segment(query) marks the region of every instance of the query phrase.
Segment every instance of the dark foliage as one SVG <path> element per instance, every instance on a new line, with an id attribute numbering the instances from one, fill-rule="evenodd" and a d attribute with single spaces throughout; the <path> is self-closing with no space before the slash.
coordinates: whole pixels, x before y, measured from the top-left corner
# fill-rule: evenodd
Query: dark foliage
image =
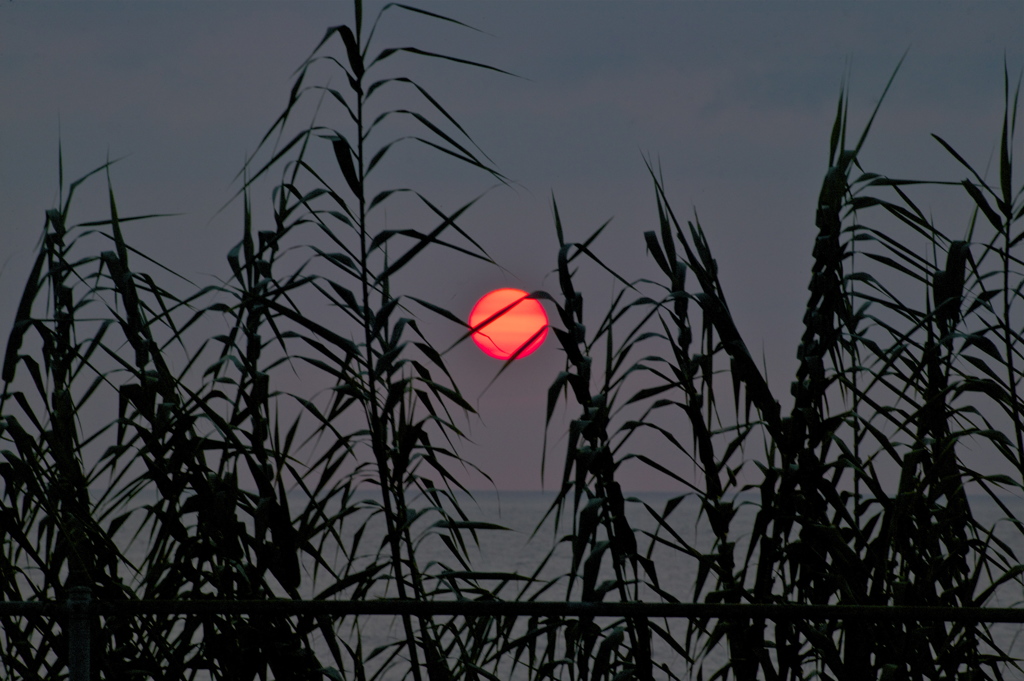
<path id="1" fill-rule="evenodd" d="M 89 586 L 95 599 L 110 604 L 142 600 L 399 599 L 541 600 L 560 590 L 566 600 L 982 606 L 1003 586 L 1021 583 L 1020 559 L 973 515 L 965 487 L 981 488 L 997 503 L 1024 483 L 1022 189 L 1014 190 L 1012 151 L 1018 99 L 1007 78 L 997 180 L 989 183 L 945 141 L 935 138 L 965 167 L 966 180 L 946 183 L 899 180 L 863 170 L 858 159 L 875 115 L 851 145 L 845 89 L 840 98 L 817 213 L 807 308 L 787 415 L 736 327 L 705 231 L 696 219 L 683 225 L 669 204 L 663 180 L 649 163 L 660 224 L 644 235 L 657 278 L 630 280 L 603 265 L 595 245 L 604 226 L 583 242 L 568 241 L 556 206 L 558 292 L 535 292 L 558 310 L 553 330 L 567 361 L 547 393 L 548 423 L 561 400 L 573 411 L 559 494 L 548 514 L 572 520 L 533 574 L 474 571 L 469 544 L 501 527 L 470 518 L 455 495 L 461 420 L 473 410 L 416 320 L 420 311 L 466 326 L 451 310 L 392 289 L 393 280 L 430 248 L 491 261 L 463 225 L 473 200 L 449 214 L 411 188 L 377 186 L 375 173 L 396 144 L 423 144 L 505 182 L 444 106 L 410 78 L 379 78 L 379 64 L 399 54 L 497 71 L 490 66 L 409 47 L 379 49 L 373 35 L 382 15 L 404 12 L 426 22 L 457 20 L 393 3 L 368 23 L 357 0 L 353 25 L 331 27 L 298 72 L 288 103 L 244 171 L 242 239 L 227 255 L 230 276 L 218 287 L 196 288 L 126 243 L 123 225 L 160 216 L 119 216 L 107 163 L 62 190 L 60 206 L 47 212 L 42 242 L 6 346 L 0 400 L 0 511 L 4 532 L 0 582 L 5 601 L 63 601 L 74 586 Z M 490 617 L 400 617 L 397 638 L 370 651 L 363 647 L 366 619 L 218 614 L 100 618 L 94 639 L 95 678 L 114 679 L 505 679 L 728 679 L 998 679 L 1013 664 L 998 648 L 987 625 L 697 620 L 681 623 L 634 617 L 608 622 L 582 617 L 515 618 L 498 613 Z M 7 678 L 64 678 L 68 672 L 66 628 L 59 620 L 34 616 L 3 618 L 0 667 Z M 939 232 L 912 199 L 925 183 L 963 194 L 977 210 L 960 241 Z M 659 509 L 625 495 L 615 475 L 632 458 L 678 483 L 681 494 Z M 612 306 L 594 319 L 586 317 L 576 269 L 593 264 L 621 285 Z M 108 178 L 109 218 L 74 224 L 71 199 L 81 183 L 102 172 Z M 698 564 L 693 593 L 670 593 L 660 581 L 654 551 Z M 254 231 L 249 196 L 254 181 L 276 171 L 272 230 Z M 710 550 L 687 541 L 673 512 L 692 495 L 713 538 Z M 424 226 L 387 230 L 377 216 L 397 196 L 415 197 Z M 655 432 L 696 477 L 630 448 L 639 432 Z M 971 468 L 965 454 L 982 448 L 999 453 L 1019 475 L 988 475 Z M 345 75 L 346 89 L 306 83 L 310 72 L 325 65 Z M 572 549 L 568 574 L 540 577 L 561 543 Z M 404 91 L 421 110 L 378 108 L 383 91 Z M 452 565 L 419 559 L 425 540 L 444 544 Z M 753 533 L 738 538 L 734 520 L 744 504 L 754 506 Z M 386 119 L 403 119 L 415 132 L 381 141 Z M 145 558 L 133 563 L 119 538 L 130 529 Z M 892 294 L 896 282 L 923 290 L 920 305 Z M 711 670 L 708 653 L 725 644 L 730 654 L 725 666 Z M 883 463 L 902 472 L 894 491 L 879 478 Z M 310 100 L 317 101 L 314 124 L 293 122 Z M 325 308 L 346 320 L 329 328 L 317 320 Z M 637 513 L 650 515 L 657 531 L 637 531 Z M 318 167 L 311 160 L 325 148 L 336 166 Z M 356 494 L 369 485 L 380 497 Z"/>

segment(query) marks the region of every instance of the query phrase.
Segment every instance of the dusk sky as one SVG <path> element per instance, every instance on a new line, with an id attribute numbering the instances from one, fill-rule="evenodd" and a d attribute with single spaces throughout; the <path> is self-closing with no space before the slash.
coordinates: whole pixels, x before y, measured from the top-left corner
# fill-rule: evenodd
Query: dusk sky
<path id="1" fill-rule="evenodd" d="M 409 3 L 451 16 L 481 30 L 469 31 L 404 12 L 389 12 L 380 29 L 379 46 L 415 46 L 490 64 L 519 77 L 402 56 L 390 67 L 419 80 L 460 122 L 513 186 L 492 188 L 462 222 L 505 270 L 464 260 L 404 279 L 405 292 L 428 297 L 465 316 L 486 291 L 505 286 L 556 293 L 556 241 L 551 211 L 553 191 L 570 239 L 582 239 L 605 220 L 614 219 L 594 249 L 628 279 L 658 276 L 642 235 L 658 225 L 653 189 L 643 156 L 661 165 L 669 198 L 679 218 L 700 217 L 720 267 L 732 311 L 755 357 L 763 355 L 770 382 L 787 411 L 811 259 L 815 203 L 828 162 L 828 141 L 843 77 L 849 76 L 851 126 L 859 133 L 902 54 L 910 49 L 861 155 L 865 169 L 898 177 L 959 180 L 966 174 L 929 135 L 940 134 L 979 168 L 986 168 L 997 146 L 1003 108 L 1003 64 L 1015 83 L 1024 65 L 1024 2 L 739 2 L 457 1 Z M 234 178 L 286 103 L 293 73 L 331 25 L 352 22 L 349 2 L 7 2 L 0 5 L 0 340 L 4 344 L 44 222 L 44 211 L 58 202 L 58 137 L 62 138 L 66 182 L 113 158 L 125 157 L 110 172 L 121 214 L 182 213 L 131 226 L 128 241 L 203 286 L 229 275 L 226 254 L 241 236 L 241 203 L 217 212 L 240 188 Z M 500 365 L 467 342 L 448 353 L 450 367 L 482 418 L 470 423 L 464 456 L 491 474 L 500 489 L 539 489 L 545 395 L 565 359 L 550 335 L 545 346 L 507 371 L 482 395 Z M 409 150 L 388 173 L 452 210 L 490 188 L 494 181 L 454 166 L 441 156 Z M 924 194 L 921 206 L 947 235 L 962 237 L 970 214 L 965 197 Z M 106 186 L 101 178 L 81 188 L 72 212 L 74 223 L 106 218 Z M 595 270 L 580 279 L 588 305 L 597 311 L 615 292 L 610 280 Z M 670 482 L 636 467 L 623 470 L 623 488 L 669 490 Z M 269 182 L 252 195 L 258 229 L 272 225 Z M 551 490 L 561 466 L 563 424 L 552 434 L 546 487 Z M 451 325 L 430 320 L 443 348 L 459 334 Z M 405 217 L 398 209 L 387 216 L 392 229 Z M 468 487 L 487 487 L 480 477 L 465 475 Z"/>

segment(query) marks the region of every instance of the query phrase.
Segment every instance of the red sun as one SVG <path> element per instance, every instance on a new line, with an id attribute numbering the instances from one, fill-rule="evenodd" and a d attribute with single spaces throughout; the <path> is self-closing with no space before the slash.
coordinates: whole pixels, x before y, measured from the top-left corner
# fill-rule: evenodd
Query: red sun
<path id="1" fill-rule="evenodd" d="M 547 315 L 539 301 L 527 297 L 527 293 L 519 289 L 505 288 L 489 292 L 477 302 L 470 315 L 469 324 L 474 329 L 472 337 L 477 346 L 486 354 L 499 360 L 508 360 L 522 347 L 516 359 L 524 358 L 540 347 L 547 335 L 548 325 Z"/>

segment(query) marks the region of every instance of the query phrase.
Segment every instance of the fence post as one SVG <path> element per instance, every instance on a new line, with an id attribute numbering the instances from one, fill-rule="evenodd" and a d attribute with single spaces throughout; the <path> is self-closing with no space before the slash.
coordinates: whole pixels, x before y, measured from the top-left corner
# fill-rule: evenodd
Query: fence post
<path id="1" fill-rule="evenodd" d="M 91 589 L 86 586 L 75 586 L 70 588 L 67 603 L 67 608 L 69 619 L 68 646 L 68 661 L 69 681 L 90 681 L 91 675 L 90 660 L 92 619 L 91 614 Z"/>

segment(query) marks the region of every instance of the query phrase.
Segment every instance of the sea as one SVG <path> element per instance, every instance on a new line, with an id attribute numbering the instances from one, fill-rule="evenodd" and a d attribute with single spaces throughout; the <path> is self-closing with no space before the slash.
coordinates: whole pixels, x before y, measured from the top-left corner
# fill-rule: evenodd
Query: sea
<path id="1" fill-rule="evenodd" d="M 548 491 L 456 492 L 453 496 L 470 520 L 497 525 L 505 529 L 477 530 L 475 539 L 464 531 L 471 567 L 480 572 L 515 572 L 529 577 L 547 560 L 536 576 L 540 580 L 552 580 L 552 585 L 539 596 L 540 587 L 510 583 L 497 595 L 506 600 L 535 597 L 539 600 L 578 599 L 579 586 L 569 595 L 565 576 L 571 566 L 571 543 L 562 539 L 571 533 L 571 499 L 567 505 L 570 512 L 556 524 L 551 508 L 556 496 Z M 705 516 L 700 518 L 699 501 L 691 495 L 676 504 L 677 493 L 644 492 L 627 495 L 626 511 L 641 550 L 653 560 L 661 589 L 683 602 L 693 602 L 698 562 L 665 543 L 652 542 L 650 535 L 656 533 L 670 542 L 681 539 L 701 551 L 711 551 L 714 539 Z M 355 563 L 369 563 L 385 538 L 381 514 L 371 514 L 380 496 L 372 491 L 357 493 L 354 499 L 364 510 L 348 516 L 338 529 L 343 543 L 349 546 L 360 526 L 366 524 Z M 422 571 L 436 575 L 444 569 L 463 569 L 433 525 L 440 517 L 430 511 L 412 524 L 418 565 Z M 975 518 L 1009 546 L 1017 557 L 1024 556 L 1024 538 L 993 500 L 985 496 L 971 496 L 970 502 Z M 357 623 L 364 653 L 403 638 L 402 622 L 394 616 L 361 616 Z M 735 538 L 737 563 L 743 562 L 756 509 L 753 496 L 736 498 L 738 509 L 730 534 Z M 1024 624 L 990 624 L 993 641 L 1012 656 L 1024 658 Z M 684 658 L 655 637 L 654 652 L 656 659 L 667 666 L 680 678 L 698 678 Z M 993 607 L 1020 607 L 1024 601 L 1021 585 L 1011 581 L 995 591 L 985 605 Z M 729 652 L 724 639 L 705 656 L 703 678 L 709 678 L 728 658 Z M 499 666 L 499 679 L 510 681 L 526 681 L 531 677 L 523 665 L 512 669 L 510 656 Z M 312 560 L 304 560 L 303 598 L 311 598 L 327 585 L 313 583 L 314 566 Z M 336 545 L 323 551 L 324 558 L 339 571 L 344 569 L 347 559 Z M 335 667 L 326 640 L 315 639 L 315 650 L 324 667 Z M 678 641 L 685 640 L 686 620 L 660 621 Z M 1024 518 L 1024 500 L 1014 497 L 1000 499 L 1017 518 Z M 129 560 L 139 561 L 147 550 L 142 538 L 126 549 Z M 336 636 L 356 645 L 351 619 L 336 630 Z M 401 663 L 392 670 L 385 669 L 378 678 L 383 681 L 402 678 Z M 666 521 L 675 537 L 655 520 L 671 503 L 674 507 Z M 1024 675 L 1008 666 L 1001 668 L 1005 679 L 1024 681 Z M 305 501 L 300 494 L 288 497 L 294 518 Z M 426 509 L 432 505 L 426 498 L 410 498 L 411 509 Z M 398 597 L 393 587 L 382 587 L 370 596 Z M 379 668 L 382 655 L 366 664 L 368 677 Z M 641 600 L 661 600 L 651 589 L 640 593 Z M 991 576 L 982 575 L 977 593 L 991 583 Z M 125 526 L 118 534 L 123 539 L 130 536 L 131 528 Z M 605 559 L 605 572 L 597 581 L 610 576 Z M 597 624 L 606 625 L 613 621 L 597 619 Z M 517 631 L 525 632 L 525 617 Z M 345 668 L 346 679 L 353 669 Z"/>

